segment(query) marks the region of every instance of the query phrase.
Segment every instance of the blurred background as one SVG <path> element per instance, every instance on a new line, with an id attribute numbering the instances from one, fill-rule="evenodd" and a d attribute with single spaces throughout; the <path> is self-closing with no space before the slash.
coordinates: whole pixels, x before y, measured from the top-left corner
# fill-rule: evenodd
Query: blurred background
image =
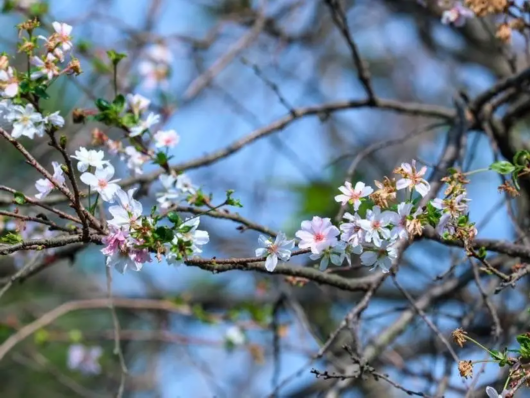
<path id="1" fill-rule="evenodd" d="M 73 124 L 70 114 L 76 108 L 92 107 L 95 97 L 111 98 L 111 71 L 105 51 L 112 49 L 129 55 L 120 66 L 118 80 L 121 93 L 139 93 L 149 98 L 164 117 L 164 128 L 173 128 L 181 135 L 181 143 L 170 153 L 177 164 L 217 150 L 289 114 L 292 109 L 365 97 L 350 52 L 323 0 L 133 0 L 37 1 L 23 0 L 6 3 L 0 19 L 0 50 L 13 55 L 17 39 L 15 26 L 41 7 L 44 28 L 58 20 L 73 25 L 74 52 L 81 62 L 83 75 L 60 80 L 52 87 L 45 108 L 66 115 L 70 150 L 91 145 L 93 129 L 100 128 L 112 137 L 117 133 L 95 123 Z M 308 365 L 320 346 L 362 296 L 280 276 L 233 271 L 217 275 L 192 267 L 174 267 L 154 261 L 138 273 L 114 274 L 114 292 L 119 299 L 151 299 L 173 304 L 170 310 L 118 308 L 124 354 L 129 369 L 125 397 L 269 397 L 329 397 L 328 390 L 336 381 L 316 379 L 310 368 L 340 372 L 349 359 L 341 346 L 353 342 L 347 329 L 324 356 Z M 349 109 L 300 118 L 282 130 L 257 141 L 213 165 L 187 172 L 193 182 L 221 202 L 227 189 L 234 189 L 244 206 L 239 214 L 292 237 L 302 221 L 316 215 L 334 218 L 339 208 L 333 200 L 355 155 L 372 144 L 410 135 L 409 139 L 374 152 L 359 164 L 354 178 L 373 185 L 402 162 L 413 160 L 435 167 L 449 127 L 432 125 L 439 120 L 372 109 Z M 440 23 L 442 8 L 434 1 L 425 5 L 413 0 L 350 0 L 342 2 L 353 38 L 369 68 L 376 93 L 382 98 L 452 107 L 452 99 L 458 91 L 472 98 L 511 72 L 510 62 L 525 64 L 525 57 L 510 58 L 526 44 L 515 36 L 511 48 L 497 42 L 493 20 L 471 20 L 461 29 Z M 119 362 L 113 354 L 113 327 L 110 312 L 104 308 L 69 312 L 19 345 L 0 363 L 1 397 L 114 397 L 120 378 Z M 97 247 L 86 247 L 60 259 L 57 264 L 9 290 L 0 302 L 0 342 L 15 330 L 62 304 L 75 300 L 106 297 L 104 259 Z M 433 396 L 444 382 L 445 397 L 464 397 L 471 382 L 463 379 L 433 333 L 419 316 L 386 342 L 371 365 L 411 389 Z M 441 282 L 434 279 L 454 265 L 452 276 L 469 271 L 461 250 L 422 240 L 406 252 L 398 279 L 412 297 L 419 297 Z M 425 312 L 446 336 L 465 319 L 470 334 L 491 343 L 492 321 L 485 307 L 476 308 L 482 297 L 473 278 L 431 301 Z M 495 175 L 477 174 L 470 185 L 471 215 L 481 238 L 514 239 L 514 229 Z M 363 345 L 371 344 L 410 304 L 389 279 L 379 289 L 363 315 L 359 338 Z M 253 257 L 259 234 L 253 231 L 240 232 L 232 222 L 201 217 L 201 226 L 211 234 L 204 257 Z M 524 333 L 528 320 L 520 315 L 527 306 L 527 283 L 520 281 L 516 289 L 507 289 L 492 298 L 504 329 Z M 20 155 L 1 143 L 0 170 L 1 183 L 33 195 L 36 173 L 22 164 Z M 166 86 L 147 85 L 140 65 L 156 44 L 170 50 L 170 72 Z M 78 343 L 103 347 L 100 374 L 87 375 L 67 367 L 69 346 Z M 479 131 L 469 133 L 462 165 L 469 170 L 488 166 L 494 158 L 487 136 Z M 369 376 L 352 383 L 338 394 L 345 397 L 401 397 L 407 394 Z M 475 384 L 479 398 L 486 384 L 498 386 L 498 367 L 491 365 Z M 58 155 L 36 139 L 31 150 L 46 165 Z M 10 275 L 21 260 L 11 256 L 0 261 L 0 277 Z M 143 190 L 144 210 L 155 204 L 154 192 L 161 187 L 158 182 Z M 371 274 L 368 269 L 356 266 L 336 272 L 353 277 Z M 513 128 L 516 140 L 524 141 L 529 131 L 524 120 Z M 243 343 L 231 340 L 234 325 L 247 336 Z M 291 261 L 302 266 L 315 265 L 306 256 L 298 256 Z M 522 220 L 526 204 L 521 198 L 518 208 Z M 124 168 L 118 172 L 125 178 L 130 172 Z M 147 164 L 145 174 L 157 168 Z M 496 347 L 511 343 L 501 339 Z M 459 351 L 467 359 L 478 359 Z"/>

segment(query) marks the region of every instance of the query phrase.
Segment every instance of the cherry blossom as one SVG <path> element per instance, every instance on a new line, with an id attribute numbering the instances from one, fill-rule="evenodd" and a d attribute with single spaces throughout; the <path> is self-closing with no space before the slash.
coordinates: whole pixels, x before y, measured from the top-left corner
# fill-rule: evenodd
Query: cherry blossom
<path id="1" fill-rule="evenodd" d="M 126 244 L 129 233 L 126 229 L 121 228 L 109 223 L 110 224 L 110 228 L 109 234 L 102 239 L 102 243 L 106 245 L 101 251 L 105 256 L 110 256 L 114 253 L 119 250 L 122 245 Z"/>
<path id="2" fill-rule="evenodd" d="M 72 26 L 65 23 L 53 22 L 52 25 L 56 33 L 54 35 L 54 42 L 61 44 L 62 50 L 66 52 L 72 49 L 73 45 L 71 41 Z"/>
<path id="3" fill-rule="evenodd" d="M 372 270 L 379 266 L 384 273 L 387 273 L 392 265 L 393 260 L 397 259 L 397 250 L 396 245 L 385 241 L 381 243 L 381 247 L 374 251 L 366 251 L 360 256 L 362 264 L 368 266 L 373 266 Z"/>
<path id="4" fill-rule="evenodd" d="M 193 185 L 191 179 L 185 174 L 179 174 L 177 178 L 176 183 L 176 187 L 179 191 L 193 195 L 197 192 L 197 188 Z"/>
<path id="5" fill-rule="evenodd" d="M 61 128 L 64 126 L 65 122 L 63 117 L 61 116 L 59 111 L 55 111 L 57 112 L 52 113 L 44 118 L 43 123 L 47 124 L 51 124 L 51 125 L 56 127 Z"/>
<path id="6" fill-rule="evenodd" d="M 15 75 L 12 67 L 9 67 L 5 70 L 0 70 L 0 86 L 1 92 L 4 97 L 11 98 L 17 96 L 19 88 L 19 82 Z"/>
<path id="7" fill-rule="evenodd" d="M 387 228 L 390 224 L 392 220 L 392 216 L 391 212 L 386 211 L 382 213 L 379 206 L 374 206 L 372 210 L 367 210 L 367 219 L 359 221 L 360 226 L 366 231 L 365 240 L 367 242 L 373 242 L 374 246 L 380 247 L 382 243 L 382 239 L 390 239 L 391 235 L 390 230 Z"/>
<path id="8" fill-rule="evenodd" d="M 354 189 L 350 182 L 346 181 L 344 186 L 339 187 L 339 189 L 343 194 L 335 196 L 335 201 L 340 202 L 343 206 L 347 203 L 354 205 L 354 210 L 357 211 L 361 203 L 361 198 L 369 196 L 373 191 L 372 187 L 367 186 L 362 182 L 357 182 Z"/>
<path id="9" fill-rule="evenodd" d="M 350 221 L 349 223 L 344 223 L 340 225 L 340 230 L 342 231 L 341 238 L 342 241 L 351 243 L 351 245 L 356 246 L 361 245 L 364 240 L 365 236 L 365 232 L 362 228 L 359 222 L 362 218 L 356 213 L 353 215 L 347 212 L 344 214 L 344 218 Z"/>
<path id="10" fill-rule="evenodd" d="M 48 178 L 38 179 L 35 185 L 36 189 L 40 192 L 35 197 L 40 200 L 47 196 L 55 187 L 55 186 Z M 54 171 L 53 177 L 55 181 L 61 185 L 65 184 L 65 180 L 61 166 L 58 162 L 52 162 L 52 164 Z"/>
<path id="11" fill-rule="evenodd" d="M 180 232 L 177 233 L 175 239 L 175 245 L 180 240 L 186 242 L 191 242 L 193 254 L 198 254 L 202 253 L 202 249 L 198 246 L 203 246 L 209 242 L 209 235 L 207 231 L 197 230 L 200 223 L 200 217 L 196 217 L 188 220 L 181 224 L 179 228 Z"/>
<path id="12" fill-rule="evenodd" d="M 127 94 L 126 98 L 129 109 L 132 110 L 135 115 L 140 115 L 143 111 L 147 110 L 151 102 L 150 100 L 146 98 L 139 94 Z"/>
<path id="13" fill-rule="evenodd" d="M 32 104 L 28 104 L 24 107 L 17 105 L 11 106 L 11 112 L 7 116 L 7 120 L 13 123 L 13 130 L 11 134 L 13 138 L 19 138 L 23 136 L 33 139 L 35 135 L 41 136 L 44 134 L 44 130 L 40 124 L 43 120 L 41 113 L 36 112 Z"/>
<path id="14" fill-rule="evenodd" d="M 30 76 L 33 81 L 41 77 L 46 76 L 48 80 L 51 80 L 60 73 L 55 62 L 58 59 L 52 54 L 49 52 L 44 60 L 36 56 L 32 57 L 31 63 L 37 67 L 37 71 L 32 72 Z"/>
<path id="15" fill-rule="evenodd" d="M 153 135 L 156 142 L 155 146 L 159 148 L 164 147 L 172 148 L 176 146 L 180 141 L 180 137 L 175 130 L 169 130 L 165 131 L 159 131 Z"/>
<path id="16" fill-rule="evenodd" d="M 102 348 L 97 346 L 95 347 L 86 347 L 80 344 L 70 345 L 68 352 L 68 368 L 72 370 L 77 370 L 84 374 L 90 375 L 91 374 L 99 374 L 101 371 L 101 367 L 99 363 L 99 359 L 102 354 Z"/>
<path id="17" fill-rule="evenodd" d="M 115 196 L 118 200 L 119 205 L 111 206 L 109 207 L 109 211 L 114 218 L 108 221 L 108 224 L 118 227 L 128 226 L 129 227 L 135 224 L 140 216 L 142 215 L 143 207 L 141 203 L 133 198 L 134 193 L 137 189 L 130 189 L 127 193 L 121 189 L 116 192 Z"/>
<path id="18" fill-rule="evenodd" d="M 486 389 L 486 394 L 487 394 L 489 398 L 503 398 L 507 397 L 510 392 L 509 390 L 503 390 L 500 394 L 492 387 L 491 386 L 487 386 Z"/>
<path id="19" fill-rule="evenodd" d="M 321 259 L 319 266 L 320 271 L 324 271 L 328 266 L 330 261 L 334 264 L 338 266 L 342 265 L 346 256 L 345 249 L 347 245 L 343 242 L 337 242 L 337 244 L 333 246 L 330 246 L 322 250 L 318 253 L 313 253 L 310 255 L 310 259 L 315 260 Z"/>
<path id="20" fill-rule="evenodd" d="M 397 212 L 390 212 L 391 222 L 394 226 L 391 231 L 391 238 L 394 239 L 400 238 L 403 239 L 408 239 L 409 235 L 407 229 L 407 220 L 414 205 L 410 203 L 403 202 L 398 205 Z"/>
<path id="21" fill-rule="evenodd" d="M 134 240 L 129 238 L 125 243 L 120 244 L 118 248 L 107 257 L 106 265 L 109 267 L 114 267 L 119 272 L 123 274 L 128 268 L 134 271 L 140 271 L 142 268 L 144 263 L 153 261 L 147 249 L 138 249 L 133 247 L 139 243 Z"/>
<path id="22" fill-rule="evenodd" d="M 465 24 L 467 19 L 472 19 L 475 15 L 470 9 L 462 5 L 461 1 L 457 1 L 452 8 L 443 12 L 441 20 L 442 24 L 452 24 L 457 27 L 461 27 Z"/>
<path id="23" fill-rule="evenodd" d="M 321 218 L 316 216 L 310 221 L 303 221 L 301 224 L 301 230 L 297 231 L 295 235 L 297 237 L 301 240 L 297 246 L 302 249 L 310 248 L 313 254 L 318 254 L 323 250 L 329 247 L 335 246 L 338 242 L 337 237 L 340 233 L 339 229 L 331 224 L 330 218 Z"/>
<path id="24" fill-rule="evenodd" d="M 97 192 L 101 195 L 102 200 L 109 202 L 114 202 L 114 197 L 116 193 L 121 188 L 115 183 L 121 180 L 117 179 L 112 180 L 115 171 L 113 166 L 110 164 L 104 168 L 100 168 L 96 169 L 95 174 L 86 172 L 80 176 L 81 181 L 88 185 Z"/>
<path id="25" fill-rule="evenodd" d="M 244 344 L 246 340 L 246 336 L 242 330 L 239 326 L 232 326 L 226 331 L 225 336 L 226 341 L 235 346 L 239 346 Z"/>
<path id="26" fill-rule="evenodd" d="M 147 117 L 145 120 L 141 120 L 138 125 L 131 128 L 129 136 L 134 137 L 140 135 L 145 131 L 149 129 L 154 125 L 158 123 L 160 119 L 160 115 L 155 114 L 151 112 Z"/>
<path id="27" fill-rule="evenodd" d="M 287 240 L 285 235 L 283 232 L 279 232 L 274 241 L 270 238 L 260 235 L 259 238 L 259 242 L 263 247 L 256 249 L 256 257 L 262 257 L 266 256 L 265 268 L 270 272 L 274 271 L 277 265 L 279 259 L 284 262 L 289 260 L 291 255 L 291 251 L 294 246 L 294 240 Z"/>
<path id="28" fill-rule="evenodd" d="M 71 157 L 78 160 L 77 169 L 81 172 L 85 172 L 89 167 L 93 167 L 97 169 L 103 168 L 106 164 L 110 163 L 107 161 L 103 160 L 104 156 L 103 151 L 88 150 L 84 147 L 80 147 L 79 150 L 75 150 L 75 155 L 72 155 Z"/>
<path id="29" fill-rule="evenodd" d="M 402 175 L 403 178 L 396 183 L 396 188 L 399 190 L 407 188 L 414 189 L 423 197 L 428 193 L 430 189 L 430 185 L 423 177 L 428 169 L 424 166 L 417 172 L 416 165 L 416 161 L 412 160 L 411 164 L 407 163 L 402 163 L 400 167 L 395 170 L 395 173 Z"/>
<path id="30" fill-rule="evenodd" d="M 175 185 L 176 179 L 171 175 L 162 174 L 159 178 L 165 191 L 161 192 L 157 192 L 156 195 L 158 196 L 157 200 L 161 207 L 161 208 L 166 209 L 172 205 L 176 203 L 182 198 L 182 194 L 179 190 L 175 189 Z"/>
<path id="31" fill-rule="evenodd" d="M 465 192 L 453 198 L 443 199 L 437 198 L 431 201 L 432 206 L 442 211 L 442 215 L 436 228 L 439 233 L 443 232 L 446 228 L 449 222 L 453 218 L 457 218 L 468 210 L 467 202 L 471 201 L 467 197 L 467 193 Z"/>
<path id="32" fill-rule="evenodd" d="M 138 174 L 143 174 L 142 166 L 149 160 L 149 156 L 145 155 L 137 150 L 132 146 L 127 146 L 124 150 L 125 156 L 122 156 L 122 159 L 127 157 L 127 167 L 135 173 Z"/>
<path id="33" fill-rule="evenodd" d="M 168 84 L 167 78 L 169 74 L 169 69 L 168 65 L 164 64 L 158 64 L 151 61 L 141 61 L 138 67 L 139 74 L 144 78 L 142 84 L 145 89 L 151 90 L 157 87 L 167 88 Z"/>

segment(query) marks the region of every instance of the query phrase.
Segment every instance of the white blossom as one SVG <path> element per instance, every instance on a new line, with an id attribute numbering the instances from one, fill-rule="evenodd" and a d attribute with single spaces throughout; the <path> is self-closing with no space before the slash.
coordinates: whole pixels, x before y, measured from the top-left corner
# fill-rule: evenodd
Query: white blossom
<path id="1" fill-rule="evenodd" d="M 428 169 L 424 166 L 418 171 L 416 168 L 416 161 L 412 160 L 411 164 L 407 163 L 402 163 L 401 167 L 398 169 L 403 178 L 396 182 L 396 186 L 397 190 L 408 188 L 411 190 L 414 189 L 423 197 L 428 193 L 430 189 L 430 185 L 423 177 Z"/>
<path id="2" fill-rule="evenodd" d="M 177 244 L 179 240 L 192 243 L 192 248 L 193 254 L 198 254 L 202 253 L 202 249 L 198 246 L 203 246 L 209 242 L 209 235 L 207 231 L 197 230 L 200 223 L 200 217 L 195 217 L 186 221 L 179 226 L 179 231 L 176 235 L 173 243 Z"/>
<path id="3" fill-rule="evenodd" d="M 372 266 L 372 270 L 379 266 L 384 273 L 388 273 L 393 261 L 397 258 L 397 249 L 394 243 L 382 242 L 380 247 L 375 249 L 375 251 L 365 251 L 361 255 L 361 260 L 362 264 L 368 266 Z"/>
<path id="4" fill-rule="evenodd" d="M 65 23 L 56 22 L 51 23 L 55 31 L 55 41 L 61 44 L 62 50 L 66 52 L 72 49 L 73 45 L 71 41 L 72 26 Z"/>
<path id="5" fill-rule="evenodd" d="M 35 197 L 40 200 L 47 196 L 55 187 L 55 186 L 48 178 L 38 179 L 35 185 L 36 189 L 40 192 Z M 63 171 L 59 163 L 55 162 L 51 162 L 54 169 L 53 179 L 61 185 L 65 184 L 65 177 L 64 179 Z"/>
<path id="6" fill-rule="evenodd" d="M 59 111 L 57 111 L 49 115 L 44 118 L 43 123 L 47 124 L 51 124 L 51 125 L 56 127 L 61 128 L 64 126 L 65 122 L 64 118 L 60 115 Z"/>
<path id="7" fill-rule="evenodd" d="M 394 239 L 400 238 L 403 239 L 408 239 L 409 235 L 407 229 L 407 218 L 412 210 L 414 204 L 410 203 L 403 202 L 398 205 L 397 213 L 393 212 L 390 213 L 391 221 L 394 226 L 391 232 L 391 238 Z"/>
<path id="8" fill-rule="evenodd" d="M 180 137 L 175 130 L 168 130 L 166 131 L 159 131 L 154 134 L 155 146 L 158 148 L 166 147 L 171 148 L 175 147 L 180 141 Z"/>
<path id="9" fill-rule="evenodd" d="M 35 135 L 42 136 L 44 133 L 41 123 L 43 120 L 41 113 L 36 112 L 32 104 L 28 104 L 24 107 L 17 105 L 12 106 L 11 113 L 7 116 L 7 120 L 13 123 L 13 130 L 11 134 L 14 139 L 23 136 L 33 139 Z"/>
<path id="10" fill-rule="evenodd" d="M 360 220 L 359 223 L 366 232 L 365 239 L 366 242 L 373 242 L 374 246 L 380 247 L 381 245 L 382 239 L 389 239 L 391 236 L 390 230 L 387 228 L 391 222 L 392 216 L 390 212 L 386 211 L 382 213 L 379 206 L 374 206 L 372 210 L 367 211 L 367 220 Z"/>
<path id="11" fill-rule="evenodd" d="M 47 76 L 48 81 L 52 79 L 60 73 L 55 63 L 57 59 L 53 54 L 49 53 L 46 56 L 45 60 L 43 60 L 37 56 L 32 56 L 31 63 L 37 67 L 37 70 L 31 73 L 30 78 L 33 80 L 39 79 L 40 77 Z"/>
<path id="12" fill-rule="evenodd" d="M 68 368 L 72 370 L 77 370 L 85 374 L 99 374 L 101 371 L 101 367 L 99 363 L 99 359 L 102 354 L 102 350 L 101 347 L 86 347 L 80 344 L 70 345 L 68 352 Z"/>
<path id="13" fill-rule="evenodd" d="M 246 341 L 246 337 L 240 327 L 236 326 L 232 326 L 226 331 L 225 336 L 226 341 L 227 341 L 235 346 L 243 345 Z"/>
<path id="14" fill-rule="evenodd" d="M 97 169 L 103 168 L 103 167 L 110 162 L 103 160 L 104 156 L 104 152 L 100 150 L 101 151 L 92 150 L 88 150 L 84 147 L 80 147 L 79 150 L 75 150 L 75 155 L 70 156 L 78 161 L 77 167 L 80 172 L 85 172 L 89 167 L 93 167 Z"/>
<path id="15" fill-rule="evenodd" d="M 373 191 L 372 187 L 367 186 L 362 182 L 357 182 L 354 189 L 350 182 L 346 181 L 344 186 L 339 187 L 339 189 L 342 193 L 342 194 L 335 196 L 335 200 L 343 205 L 349 203 L 353 205 L 356 212 L 361 204 L 361 198 L 369 196 Z"/>
<path id="16" fill-rule="evenodd" d="M 113 166 L 109 164 L 106 168 L 100 168 L 96 169 L 95 174 L 86 172 L 80 176 L 81 181 L 88 185 L 97 192 L 101 195 L 102 200 L 109 202 L 114 202 L 114 197 L 116 193 L 121 188 L 115 183 L 121 180 L 117 179 L 112 180 L 115 171 Z"/>
<path id="17" fill-rule="evenodd" d="M 130 127 L 130 132 L 129 136 L 134 137 L 140 135 L 145 131 L 149 129 L 154 125 L 158 123 L 160 119 L 160 116 L 155 114 L 151 112 L 149 114 L 145 120 L 141 120 L 138 125 L 131 128 Z"/>
<path id="18" fill-rule="evenodd" d="M 294 240 L 288 240 L 283 232 L 279 232 L 274 241 L 270 238 L 260 235 L 258 241 L 262 247 L 256 249 L 256 257 L 266 257 L 265 268 L 270 272 L 274 271 L 277 265 L 279 259 L 284 262 L 289 260 L 291 256 L 291 251 L 294 246 Z"/>
<path id="19" fill-rule="evenodd" d="M 109 211 L 114 218 L 108 221 L 108 224 L 118 228 L 123 227 L 129 227 L 135 224 L 140 216 L 142 215 L 143 207 L 141 203 L 133 198 L 136 189 L 130 189 L 127 193 L 121 189 L 116 192 L 115 195 L 118 201 L 119 205 L 110 206 Z"/>
<path id="20" fill-rule="evenodd" d="M 126 98 L 129 109 L 131 109 L 136 116 L 140 115 L 143 111 L 147 110 L 151 102 L 150 100 L 146 98 L 139 94 L 127 94 Z"/>
<path id="21" fill-rule="evenodd" d="M 138 174 L 143 174 L 142 166 L 146 163 L 150 158 L 137 150 L 132 146 L 128 146 L 124 149 L 125 155 L 127 158 L 127 167 L 135 173 Z"/>

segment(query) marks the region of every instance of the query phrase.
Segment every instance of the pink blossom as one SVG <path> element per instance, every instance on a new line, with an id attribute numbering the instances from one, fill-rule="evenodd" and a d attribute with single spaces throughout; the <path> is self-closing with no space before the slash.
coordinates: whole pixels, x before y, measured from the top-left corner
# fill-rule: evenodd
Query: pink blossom
<path id="1" fill-rule="evenodd" d="M 344 186 L 339 187 L 339 189 L 343 194 L 335 196 L 335 200 L 343 205 L 349 202 L 354 206 L 354 210 L 357 211 L 361 203 L 361 198 L 368 196 L 373 192 L 373 189 L 362 182 L 357 182 L 354 189 L 350 182 L 346 181 Z"/>
<path id="2" fill-rule="evenodd" d="M 331 224 L 330 218 L 321 218 L 316 216 L 310 221 L 303 221 L 301 224 L 301 230 L 297 231 L 295 235 L 297 237 L 301 240 L 298 245 L 301 249 L 310 248 L 313 254 L 318 254 L 324 249 L 335 246 L 338 242 L 337 237 L 340 233 L 339 229 Z"/>

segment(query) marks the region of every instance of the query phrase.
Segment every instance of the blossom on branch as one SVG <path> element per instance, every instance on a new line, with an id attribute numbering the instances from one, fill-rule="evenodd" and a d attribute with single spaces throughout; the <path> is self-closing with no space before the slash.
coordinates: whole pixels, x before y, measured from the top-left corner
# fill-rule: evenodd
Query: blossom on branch
<path id="1" fill-rule="evenodd" d="M 80 176 L 81 181 L 88 185 L 97 192 L 101 195 L 102 200 L 109 202 L 114 202 L 114 197 L 116 193 L 121 188 L 115 183 L 121 180 L 117 179 L 111 180 L 115 172 L 114 168 L 110 163 L 104 168 L 100 168 L 96 169 L 95 174 L 86 172 Z"/>
<path id="2" fill-rule="evenodd" d="M 310 248 L 313 254 L 318 254 L 323 250 L 335 246 L 338 242 L 337 237 L 340 233 L 338 228 L 331 224 L 330 218 L 321 218 L 316 216 L 310 221 L 303 221 L 301 224 L 301 230 L 297 231 L 295 235 L 297 237 L 301 240 L 297 246 L 301 249 L 305 249 Z"/>
<path id="3" fill-rule="evenodd" d="M 101 367 L 99 363 L 99 359 L 102 354 L 102 348 L 97 346 L 95 347 L 86 347 L 80 344 L 70 345 L 68 352 L 68 368 L 72 370 L 77 370 L 84 374 L 91 375 L 101 373 Z"/>
<path id="4" fill-rule="evenodd" d="M 41 123 L 43 120 L 42 115 L 36 111 L 32 104 L 28 104 L 24 107 L 20 105 L 15 105 L 11 107 L 11 111 L 7 116 L 7 120 L 13 123 L 12 137 L 17 139 L 23 136 L 33 139 L 35 135 L 41 136 L 45 133 Z"/>
<path id="5" fill-rule="evenodd" d="M 0 88 L 2 96 L 8 98 L 12 98 L 18 95 L 19 87 L 19 82 L 16 76 L 12 67 L 8 67 L 8 68 L 4 70 L 0 70 Z"/>
<path id="6" fill-rule="evenodd" d="M 366 220 L 360 220 L 359 223 L 362 229 L 366 231 L 365 238 L 365 242 L 373 242 L 374 246 L 380 247 L 382 243 L 382 240 L 390 239 L 391 233 L 387 227 L 389 227 L 393 218 L 392 212 L 387 211 L 381 212 L 380 206 L 374 206 L 372 210 L 368 210 Z"/>
<path id="7" fill-rule="evenodd" d="M 154 139 L 156 143 L 155 146 L 158 148 L 164 147 L 171 148 L 175 147 L 180 141 L 180 137 L 175 130 L 168 130 L 166 131 L 159 131 L 154 134 Z"/>
<path id="8" fill-rule="evenodd" d="M 53 182 L 46 178 L 36 180 L 35 187 L 40 193 L 34 196 L 40 200 L 47 196 L 52 190 L 56 187 Z M 52 164 L 54 171 L 53 177 L 55 181 L 61 185 L 64 185 L 65 181 L 64 174 L 63 176 L 63 171 L 60 164 L 56 162 L 52 162 Z"/>
<path id="9" fill-rule="evenodd" d="M 80 147 L 79 150 L 75 150 L 75 155 L 70 156 L 78 161 L 77 167 L 80 172 L 85 172 L 89 167 L 93 167 L 97 169 L 101 169 L 110 162 L 103 160 L 104 156 L 104 151 L 88 150 L 84 147 Z"/>
<path id="10" fill-rule="evenodd" d="M 283 232 L 279 232 L 274 241 L 271 238 L 260 235 L 258 241 L 262 247 L 255 250 L 256 257 L 266 257 L 265 267 L 270 273 L 277 267 L 278 259 L 285 262 L 289 260 L 291 256 L 291 251 L 294 246 L 294 240 L 288 240 Z"/>
<path id="11" fill-rule="evenodd" d="M 361 203 L 361 198 L 369 196 L 373 192 L 373 188 L 367 186 L 362 182 L 357 182 L 354 189 L 350 182 L 346 181 L 344 186 L 339 187 L 339 189 L 343 194 L 335 196 L 336 201 L 341 203 L 344 206 L 347 202 L 353 205 L 355 211 L 357 211 Z"/>
<path id="12" fill-rule="evenodd" d="M 394 173 L 401 175 L 403 178 L 397 182 L 396 187 L 399 190 L 407 188 L 411 190 L 414 189 L 423 197 L 428 193 L 430 189 L 430 185 L 423 177 L 428 169 L 424 166 L 418 171 L 416 168 L 416 161 L 412 160 L 411 164 L 407 163 L 402 163 L 401 166 L 395 169 Z"/>

